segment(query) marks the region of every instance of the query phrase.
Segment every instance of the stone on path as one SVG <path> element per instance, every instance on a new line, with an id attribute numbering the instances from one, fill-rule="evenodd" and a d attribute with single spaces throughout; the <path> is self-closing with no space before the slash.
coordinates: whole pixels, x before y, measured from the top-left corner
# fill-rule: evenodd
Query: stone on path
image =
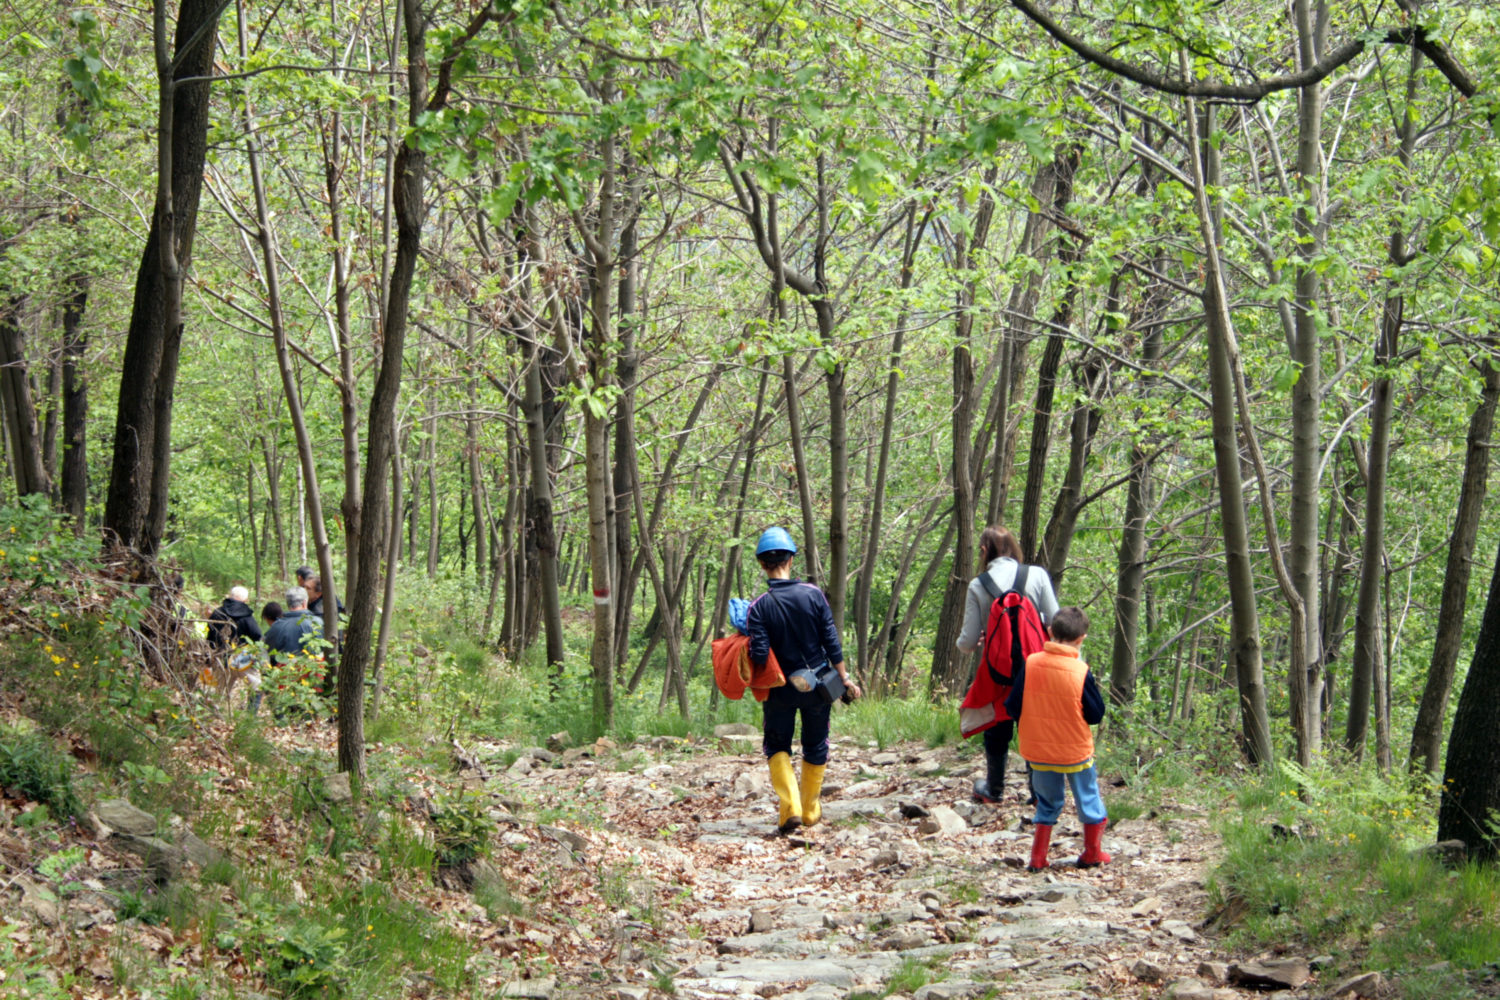
<path id="1" fill-rule="evenodd" d="M 711 978 L 735 980 L 764 984 L 775 984 L 797 982 L 819 982 L 846 989 L 854 987 L 854 977 L 850 970 L 843 965 L 827 959 L 813 958 L 789 960 L 759 959 L 751 958 L 722 963 L 719 969 L 711 974 Z"/>
<path id="2" fill-rule="evenodd" d="M 968 823 L 949 806 L 945 805 L 935 805 L 929 811 L 929 815 L 922 820 L 918 828 L 922 834 L 934 834 L 949 835 L 961 833 L 968 829 Z"/>
<path id="3" fill-rule="evenodd" d="M 1310 977 L 1309 963 L 1304 957 L 1283 959 L 1270 959 L 1231 964 L 1228 971 L 1228 979 L 1233 984 L 1253 989 L 1270 990 L 1297 989 L 1306 983 Z"/>
<path id="4" fill-rule="evenodd" d="M 157 831 L 158 822 L 155 816 L 136 807 L 126 799 L 116 798 L 101 802 L 96 805 L 94 811 L 99 820 L 116 832 L 143 837 L 153 837 Z"/>
<path id="5" fill-rule="evenodd" d="M 1162 904 L 1161 898 L 1157 896 L 1148 896 L 1135 904 L 1131 910 L 1131 915 L 1138 918 L 1147 917 L 1160 911 Z"/>
<path id="6" fill-rule="evenodd" d="M 499 995 L 504 998 L 514 998 L 514 1000 L 551 1000 L 556 988 L 556 982 L 553 977 L 539 979 L 515 981 L 504 985 Z"/>
<path id="7" fill-rule="evenodd" d="M 573 745 L 572 734 L 565 730 L 561 730 L 548 736 L 545 741 L 547 748 L 555 753 L 562 753 Z"/>
<path id="8" fill-rule="evenodd" d="M 1155 962 L 1143 958 L 1136 961 L 1131 967 L 1130 972 L 1136 979 L 1146 983 L 1160 983 L 1166 978 L 1166 971 L 1163 966 Z"/>
<path id="9" fill-rule="evenodd" d="M 970 1000 L 988 995 L 995 985 L 991 983 L 981 983 L 958 980 L 927 984 L 919 988 L 914 995 L 913 1000 Z"/>
<path id="10" fill-rule="evenodd" d="M 1216 961 L 1203 961 L 1197 966 L 1196 973 L 1199 977 L 1206 980 L 1213 985 L 1222 985 L 1227 982 L 1228 974 L 1228 964 Z"/>
<path id="11" fill-rule="evenodd" d="M 766 795 L 770 790 L 769 776 L 765 768 L 757 768 L 745 770 L 736 775 L 732 786 L 735 797 L 741 799 Z"/>
<path id="12" fill-rule="evenodd" d="M 1327 995 L 1331 998 L 1378 997 L 1384 984 L 1383 975 L 1378 971 L 1370 971 L 1341 980 Z"/>

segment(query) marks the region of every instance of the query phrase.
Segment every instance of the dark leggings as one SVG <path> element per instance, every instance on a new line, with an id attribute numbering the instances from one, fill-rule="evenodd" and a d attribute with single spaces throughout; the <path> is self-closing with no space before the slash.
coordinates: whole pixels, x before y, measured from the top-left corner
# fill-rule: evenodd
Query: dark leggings
<path id="1" fill-rule="evenodd" d="M 984 731 L 982 735 L 986 762 L 986 785 L 992 795 L 998 798 L 1003 789 L 1008 756 L 1008 749 L 1014 733 L 1015 724 L 1014 720 L 1005 720 Z M 1031 786 L 1031 770 L 1028 764 L 1027 777 L 1029 797 L 1035 803 L 1035 793 Z"/>

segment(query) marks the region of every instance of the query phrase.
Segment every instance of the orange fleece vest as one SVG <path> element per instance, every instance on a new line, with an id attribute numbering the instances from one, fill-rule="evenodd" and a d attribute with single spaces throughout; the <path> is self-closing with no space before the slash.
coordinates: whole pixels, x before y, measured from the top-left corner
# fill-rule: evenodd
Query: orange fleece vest
<path id="1" fill-rule="evenodd" d="M 1094 750 L 1092 731 L 1082 716 L 1081 699 L 1088 668 L 1075 649 L 1049 640 L 1041 651 L 1031 654 L 1026 661 L 1021 719 L 1019 723 L 1019 749 L 1024 759 L 1035 764 L 1072 765 L 1086 762 L 1092 758 Z"/>

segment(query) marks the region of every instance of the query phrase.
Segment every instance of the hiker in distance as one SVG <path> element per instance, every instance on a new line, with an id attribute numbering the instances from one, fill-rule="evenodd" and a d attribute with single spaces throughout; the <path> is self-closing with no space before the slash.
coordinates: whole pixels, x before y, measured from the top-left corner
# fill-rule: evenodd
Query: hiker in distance
<path id="1" fill-rule="evenodd" d="M 762 668 L 773 651 L 788 682 L 771 690 L 763 704 L 763 746 L 779 803 L 778 830 L 785 835 L 800 826 L 813 826 L 821 817 L 820 795 L 829 754 L 828 734 L 833 701 L 858 699 L 862 690 L 849 679 L 831 608 L 821 588 L 791 576 L 792 561 L 798 547 L 788 532 L 780 527 L 770 527 L 760 536 L 755 555 L 767 577 L 768 590 L 755 599 L 747 612 L 748 654 L 753 667 Z M 792 742 L 799 714 L 801 718 L 802 767 L 799 787 L 791 760 Z"/>
<path id="2" fill-rule="evenodd" d="M 955 645 L 962 653 L 971 654 L 984 642 L 985 654 L 977 669 L 975 684 L 964 701 L 964 707 L 993 708 L 993 724 L 983 730 L 986 777 L 974 780 L 973 795 L 979 802 L 998 803 L 1002 796 L 1008 751 L 1014 732 L 1014 722 L 1004 707 L 1011 676 L 1024 665 L 1025 657 L 1036 650 L 1045 636 L 1018 629 L 1023 647 L 1018 662 L 1010 663 L 1013 647 L 1008 643 L 990 643 L 998 626 L 1005 625 L 992 613 L 1010 592 L 1016 592 L 1029 601 L 1044 628 L 1060 608 L 1046 568 L 1025 564 L 1021 547 L 1012 532 L 993 524 L 983 530 L 979 543 L 980 573 L 968 583 L 963 624 Z M 988 683 L 992 676 L 999 676 L 998 682 Z M 986 668 L 993 668 L 996 674 L 991 675 Z M 986 703 L 977 707 L 976 699 Z"/>

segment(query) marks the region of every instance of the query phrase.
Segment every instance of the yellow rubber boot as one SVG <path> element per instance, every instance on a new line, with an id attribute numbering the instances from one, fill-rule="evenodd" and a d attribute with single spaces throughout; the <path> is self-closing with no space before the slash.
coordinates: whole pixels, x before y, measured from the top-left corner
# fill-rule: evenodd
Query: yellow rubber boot
<path id="1" fill-rule="evenodd" d="M 804 761 L 801 771 L 800 790 L 801 794 L 802 822 L 804 826 L 811 827 L 821 820 L 821 807 L 820 798 L 826 765 L 809 764 Z"/>
<path id="2" fill-rule="evenodd" d="M 784 834 L 793 830 L 802 824 L 801 806 L 796 779 L 789 753 L 781 752 L 770 757 L 768 761 L 772 785 L 780 802 L 778 824 L 778 830 Z"/>

